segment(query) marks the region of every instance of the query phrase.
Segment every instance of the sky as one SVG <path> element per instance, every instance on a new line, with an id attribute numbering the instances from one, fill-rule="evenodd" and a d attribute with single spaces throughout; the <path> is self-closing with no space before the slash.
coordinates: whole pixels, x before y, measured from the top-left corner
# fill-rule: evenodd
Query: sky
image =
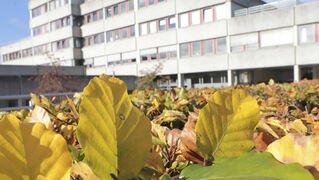
<path id="1" fill-rule="evenodd" d="M 0 46 L 13 42 L 20 39 L 25 38 L 30 36 L 29 23 L 28 1 L 29 0 L 0 0 Z"/>

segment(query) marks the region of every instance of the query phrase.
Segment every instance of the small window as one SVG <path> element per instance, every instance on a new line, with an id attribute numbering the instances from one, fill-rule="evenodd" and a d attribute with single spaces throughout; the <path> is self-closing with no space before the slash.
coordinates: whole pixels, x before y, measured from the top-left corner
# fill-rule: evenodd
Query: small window
<path id="1" fill-rule="evenodd" d="M 128 28 L 123 28 L 122 31 L 122 39 L 129 37 L 128 36 Z"/>
<path id="2" fill-rule="evenodd" d="M 99 17 L 99 19 L 103 19 L 103 11 L 101 10 L 98 11 Z"/>
<path id="3" fill-rule="evenodd" d="M 217 42 L 217 49 L 216 49 L 218 53 L 221 53 L 226 52 L 226 38 L 220 38 L 216 40 Z"/>
<path id="4" fill-rule="evenodd" d="M 161 19 L 163 20 L 159 20 L 159 31 L 165 30 L 166 28 L 166 19 Z"/>
<path id="5" fill-rule="evenodd" d="M 181 57 L 184 57 L 189 56 L 189 43 L 184 43 L 180 45 L 180 52 L 181 54 L 180 53 Z"/>
<path id="6" fill-rule="evenodd" d="M 180 27 L 186 27 L 189 25 L 189 21 L 188 17 L 189 19 L 188 13 L 183 13 L 185 14 L 182 14 L 179 16 L 180 20 Z"/>
<path id="7" fill-rule="evenodd" d="M 140 35 L 146 35 L 147 33 L 147 23 L 142 23 L 144 24 L 140 24 Z"/>
<path id="8" fill-rule="evenodd" d="M 153 5 L 154 4 L 154 0 L 149 0 L 148 3 L 148 5 Z"/>
<path id="9" fill-rule="evenodd" d="M 158 3 L 165 1 L 163 0 L 158 0 Z"/>
<path id="10" fill-rule="evenodd" d="M 114 31 L 115 33 L 115 40 L 119 40 L 120 38 L 120 30 L 116 30 Z"/>
<path id="11" fill-rule="evenodd" d="M 121 13 L 125 13 L 127 11 L 126 6 L 126 2 L 124 2 L 120 4 L 121 9 Z"/>
<path id="12" fill-rule="evenodd" d="M 176 21 L 175 17 L 170 17 L 169 20 L 169 28 L 171 29 L 176 27 Z"/>
<path id="13" fill-rule="evenodd" d="M 103 43 L 104 43 L 104 33 L 101 33 L 100 36 L 100 42 Z"/>
<path id="14" fill-rule="evenodd" d="M 92 37 L 88 37 L 87 40 L 88 47 L 89 46 L 91 46 L 92 42 Z"/>
<path id="15" fill-rule="evenodd" d="M 114 5 L 113 9 L 114 7 L 114 15 L 118 15 L 119 13 L 119 9 L 118 5 Z"/>
<path id="16" fill-rule="evenodd" d="M 192 56 L 200 56 L 201 54 L 201 42 L 199 41 L 195 41 L 197 42 L 193 42 L 192 45 Z"/>
<path id="17" fill-rule="evenodd" d="M 193 25 L 200 24 L 200 12 L 198 9 L 197 11 L 191 12 L 191 24 Z"/>
<path id="18" fill-rule="evenodd" d="M 86 17 L 87 21 L 87 23 L 90 23 L 91 21 L 91 15 L 89 13 Z"/>
<path id="19" fill-rule="evenodd" d="M 142 8 L 146 6 L 146 0 L 138 0 L 139 2 L 139 8 Z"/>
<path id="20" fill-rule="evenodd" d="M 299 28 L 299 42 L 300 44 L 309 43 L 314 43 L 315 41 L 315 25 L 313 24 L 309 25 L 307 25 L 301 26 Z"/>
<path id="21" fill-rule="evenodd" d="M 151 60 L 156 60 L 157 58 L 157 53 L 152 53 L 151 55 L 150 53 Z"/>
<path id="22" fill-rule="evenodd" d="M 70 17 L 67 17 L 66 22 L 67 20 L 67 25 L 70 25 Z"/>
<path id="23" fill-rule="evenodd" d="M 213 13 L 212 8 L 207 8 L 209 9 L 204 9 L 204 14 L 203 12 L 204 17 L 203 15 L 204 21 L 205 22 L 212 22 L 213 20 Z"/>
<path id="24" fill-rule="evenodd" d="M 106 15 L 107 17 L 111 17 L 112 15 L 112 11 L 111 7 L 110 7 L 106 9 Z"/>
<path id="25" fill-rule="evenodd" d="M 157 32 L 157 28 L 156 21 L 153 21 L 149 23 L 150 29 L 150 33 L 154 33 Z"/>
<path id="26" fill-rule="evenodd" d="M 130 28 L 130 37 L 134 37 L 135 35 L 135 28 L 136 27 L 132 26 Z"/>
<path id="27" fill-rule="evenodd" d="M 129 8 L 130 12 L 132 10 L 134 10 L 134 0 L 129 0 Z"/>
<path id="28" fill-rule="evenodd" d="M 113 33 L 114 32 L 111 31 L 107 32 L 107 40 L 108 42 L 112 42 L 113 40 Z"/>
<path id="29" fill-rule="evenodd" d="M 212 54 L 214 51 L 213 47 L 214 45 L 213 40 L 205 40 L 204 42 L 203 40 L 204 50 L 204 54 Z"/>
<path id="30" fill-rule="evenodd" d="M 100 36 L 96 35 L 94 37 L 94 44 L 98 44 L 99 42 L 99 37 Z"/>
<path id="31" fill-rule="evenodd" d="M 161 52 L 160 54 L 159 52 L 160 59 L 167 59 L 167 52 Z"/>
<path id="32" fill-rule="evenodd" d="M 225 5 L 219 5 L 215 7 L 215 10 L 216 20 L 225 19 L 226 17 L 226 12 Z"/>
<path id="33" fill-rule="evenodd" d="M 98 17 L 97 12 L 93 12 L 93 21 L 97 21 L 98 19 Z"/>
<path id="34" fill-rule="evenodd" d="M 177 56 L 177 52 L 175 51 L 171 51 L 170 53 L 169 51 L 170 57 L 170 59 L 176 58 Z"/>

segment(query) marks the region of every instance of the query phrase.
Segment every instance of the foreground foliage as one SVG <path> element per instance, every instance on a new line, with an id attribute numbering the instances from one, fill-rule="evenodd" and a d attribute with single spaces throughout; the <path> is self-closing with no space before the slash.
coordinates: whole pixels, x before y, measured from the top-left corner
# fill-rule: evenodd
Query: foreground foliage
<path id="1" fill-rule="evenodd" d="M 0 179 L 147 179 L 240 179 L 311 179 L 318 178 L 318 158 L 319 140 L 317 135 L 319 131 L 319 81 L 305 81 L 289 84 L 277 84 L 272 81 L 267 85 L 241 86 L 226 88 L 187 89 L 135 91 L 129 96 L 123 81 L 102 75 L 98 78 L 94 78 L 82 92 L 54 106 L 54 99 L 49 100 L 42 96 L 32 95 L 33 109 L 7 113 L 0 113 Z"/>

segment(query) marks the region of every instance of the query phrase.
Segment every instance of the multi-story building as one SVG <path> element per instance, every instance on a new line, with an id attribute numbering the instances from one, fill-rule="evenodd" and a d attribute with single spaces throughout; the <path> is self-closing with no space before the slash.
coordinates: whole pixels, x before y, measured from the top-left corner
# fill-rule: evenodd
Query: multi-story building
<path id="1" fill-rule="evenodd" d="M 267 81 L 271 78 L 281 82 L 299 80 L 303 78 L 319 78 L 319 25 L 319 2 L 306 2 L 302 0 L 282 0 L 269 3 L 257 0 L 140 0 L 29 0 L 31 37 L 2 47 L 0 51 L 2 58 L 1 64 L 37 65 L 42 64 L 48 64 L 58 59 L 62 65 L 75 66 L 83 65 L 87 67 L 87 75 L 98 75 L 102 73 L 122 77 L 138 77 L 143 76 L 143 72 L 151 71 L 157 64 L 162 64 L 162 71 L 158 74 L 170 76 L 170 80 L 165 82 L 161 81 L 160 85 L 171 87 L 180 86 L 194 87 L 217 86 L 225 86 L 240 83 L 254 83 Z"/>

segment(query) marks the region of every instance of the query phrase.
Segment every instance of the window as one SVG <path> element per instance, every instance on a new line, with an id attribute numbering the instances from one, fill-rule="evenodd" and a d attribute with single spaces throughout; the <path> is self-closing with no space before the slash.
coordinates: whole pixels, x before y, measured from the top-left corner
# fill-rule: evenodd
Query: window
<path id="1" fill-rule="evenodd" d="M 192 56 L 200 56 L 201 54 L 201 41 L 195 41 L 197 42 L 193 42 L 192 45 Z"/>
<path id="2" fill-rule="evenodd" d="M 216 20 L 226 19 L 224 18 L 226 18 L 226 10 L 225 5 L 219 5 L 215 7 L 216 15 Z"/>
<path id="3" fill-rule="evenodd" d="M 99 35 L 95 35 L 94 38 L 94 44 L 98 44 L 99 42 Z"/>
<path id="4" fill-rule="evenodd" d="M 184 43 L 180 45 L 180 49 L 181 57 L 189 56 L 189 43 Z"/>
<path id="5" fill-rule="evenodd" d="M 154 0 L 148 0 L 148 5 L 153 5 L 154 4 Z"/>
<path id="6" fill-rule="evenodd" d="M 121 13 L 123 13 L 127 11 L 126 6 L 126 2 L 124 2 L 120 4 L 121 9 Z"/>
<path id="7" fill-rule="evenodd" d="M 140 25 L 140 35 L 146 35 L 147 33 L 147 23 L 144 23 Z"/>
<path id="8" fill-rule="evenodd" d="M 136 62 L 136 52 L 135 51 L 133 52 L 123 53 L 122 56 L 122 61 L 123 63 L 127 63 Z"/>
<path id="9" fill-rule="evenodd" d="M 170 17 L 169 20 L 169 28 L 171 29 L 176 27 L 176 21 L 175 17 Z"/>
<path id="10" fill-rule="evenodd" d="M 213 12 L 212 8 L 207 8 L 209 9 L 204 9 L 203 18 L 205 23 L 206 22 L 212 22 L 213 20 Z"/>
<path id="11" fill-rule="evenodd" d="M 122 38 L 127 38 L 128 36 L 128 28 L 123 28 L 122 33 Z"/>
<path id="12" fill-rule="evenodd" d="M 129 8 L 130 12 L 132 10 L 134 10 L 134 0 L 129 0 Z"/>
<path id="13" fill-rule="evenodd" d="M 113 9 L 114 8 L 113 12 L 114 10 L 114 15 L 118 15 L 119 13 L 119 9 L 118 5 L 114 5 Z"/>
<path id="14" fill-rule="evenodd" d="M 98 17 L 97 12 L 93 12 L 93 21 L 97 21 L 98 19 Z"/>
<path id="15" fill-rule="evenodd" d="M 67 17 L 66 22 L 67 20 L 67 25 L 70 25 L 70 17 Z"/>
<path id="16" fill-rule="evenodd" d="M 113 35 L 112 31 L 108 31 L 110 32 L 107 32 L 107 40 L 108 42 L 112 42 L 113 40 Z"/>
<path id="17" fill-rule="evenodd" d="M 146 0 L 138 0 L 139 4 L 139 8 L 142 8 L 146 6 Z"/>
<path id="18" fill-rule="evenodd" d="M 231 36 L 230 42 L 231 44 L 231 48 L 232 52 L 247 51 L 245 50 L 253 49 L 257 49 L 259 46 L 258 37 L 258 33 L 257 32 L 255 33 L 244 34 L 242 35 Z"/>
<path id="19" fill-rule="evenodd" d="M 217 53 L 221 53 L 226 52 L 226 38 L 218 38 L 220 39 L 216 39 L 217 48 L 216 49 Z"/>
<path id="20" fill-rule="evenodd" d="M 291 44 L 293 43 L 293 29 L 291 28 L 283 28 L 281 29 L 273 30 L 260 32 L 260 39 L 261 47 L 274 46 L 280 45 Z"/>
<path id="21" fill-rule="evenodd" d="M 189 16 L 188 13 L 183 13 L 185 14 L 182 14 L 179 16 L 180 20 L 180 27 L 187 27 L 189 24 L 189 18 L 188 20 Z"/>
<path id="22" fill-rule="evenodd" d="M 150 29 L 150 33 L 154 33 L 157 32 L 157 26 L 156 28 L 157 24 L 156 26 L 156 21 L 153 21 L 149 23 Z"/>
<path id="23" fill-rule="evenodd" d="M 132 26 L 130 28 L 130 37 L 134 37 L 135 35 L 135 28 L 136 27 Z"/>
<path id="24" fill-rule="evenodd" d="M 115 54 L 117 55 L 111 55 L 107 57 L 108 66 L 109 65 L 113 65 L 122 63 L 121 62 L 121 55 L 119 54 Z"/>
<path id="25" fill-rule="evenodd" d="M 309 25 L 307 25 L 301 26 L 299 28 L 299 42 L 300 44 L 309 43 L 314 43 L 315 41 L 315 25 L 313 24 Z"/>
<path id="26" fill-rule="evenodd" d="M 87 45 L 90 46 L 92 45 L 92 37 L 88 37 L 87 40 Z"/>
<path id="27" fill-rule="evenodd" d="M 161 19 L 163 20 L 159 20 L 159 31 L 165 30 L 166 28 L 166 19 Z"/>
<path id="28" fill-rule="evenodd" d="M 120 30 L 115 30 L 114 32 L 115 36 L 115 40 L 119 40 L 120 38 Z"/>
<path id="29" fill-rule="evenodd" d="M 87 21 L 85 22 L 90 23 L 91 21 L 91 15 L 89 13 L 86 17 L 86 18 Z"/>
<path id="30" fill-rule="evenodd" d="M 98 12 L 99 16 L 99 19 L 103 19 L 103 10 L 99 10 Z"/>
<path id="31" fill-rule="evenodd" d="M 103 43 L 104 43 L 104 33 L 101 33 L 100 36 L 100 42 Z"/>
<path id="32" fill-rule="evenodd" d="M 204 50 L 204 54 L 210 54 L 214 53 L 214 44 L 213 40 L 204 40 L 203 42 Z"/>
<path id="33" fill-rule="evenodd" d="M 199 10 L 191 12 L 191 24 L 193 25 L 200 24 L 200 11 Z"/>
<path id="34" fill-rule="evenodd" d="M 82 43 L 82 39 L 80 38 L 75 38 L 74 41 L 74 47 L 77 48 L 82 48 L 83 44 Z"/>
<path id="35" fill-rule="evenodd" d="M 111 17 L 112 15 L 112 9 L 110 7 L 106 9 L 106 15 L 107 17 Z"/>

